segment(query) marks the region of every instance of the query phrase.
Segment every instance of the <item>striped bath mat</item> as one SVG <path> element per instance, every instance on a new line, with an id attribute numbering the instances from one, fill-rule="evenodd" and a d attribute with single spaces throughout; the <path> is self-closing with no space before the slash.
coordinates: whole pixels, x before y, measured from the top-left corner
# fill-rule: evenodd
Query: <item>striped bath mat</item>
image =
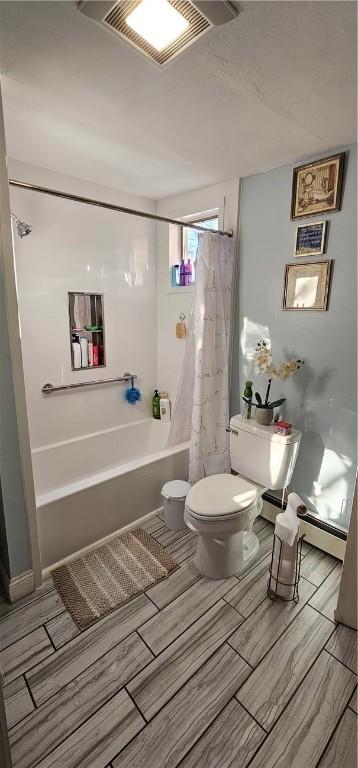
<path id="1" fill-rule="evenodd" d="M 63 602 L 80 630 L 84 629 L 146 589 L 169 575 L 178 565 L 174 558 L 154 539 L 143 529 L 139 528 L 125 533 L 88 553 L 61 566 L 52 571 L 54 582 Z"/>

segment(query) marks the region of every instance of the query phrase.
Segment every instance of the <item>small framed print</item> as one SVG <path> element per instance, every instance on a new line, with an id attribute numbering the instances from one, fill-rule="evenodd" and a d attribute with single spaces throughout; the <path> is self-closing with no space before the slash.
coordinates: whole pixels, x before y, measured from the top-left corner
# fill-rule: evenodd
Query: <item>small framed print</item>
<path id="1" fill-rule="evenodd" d="M 296 234 L 294 255 L 298 257 L 306 256 L 321 255 L 324 253 L 326 236 L 326 221 L 315 222 L 315 223 L 297 226 Z"/>
<path id="2" fill-rule="evenodd" d="M 287 264 L 285 268 L 283 305 L 283 310 L 305 311 L 309 310 L 314 311 L 327 311 L 330 282 L 332 260 L 326 261 L 307 264 Z"/>
<path id="3" fill-rule="evenodd" d="M 293 179 L 291 209 L 291 218 L 296 219 L 339 210 L 341 206 L 344 153 L 334 155 L 293 169 Z"/>

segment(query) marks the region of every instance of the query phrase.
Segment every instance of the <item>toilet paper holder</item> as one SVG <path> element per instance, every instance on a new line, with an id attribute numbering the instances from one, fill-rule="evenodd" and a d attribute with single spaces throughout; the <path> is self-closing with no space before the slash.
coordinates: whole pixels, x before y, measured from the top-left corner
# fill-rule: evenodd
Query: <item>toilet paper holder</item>
<path id="1" fill-rule="evenodd" d="M 306 533 L 301 534 L 299 529 L 297 536 L 297 541 L 291 547 L 287 544 L 274 532 L 272 552 L 267 587 L 267 596 L 272 600 L 279 600 L 285 602 L 293 602 L 297 604 L 299 600 L 299 585 L 301 568 L 302 552 L 302 544 Z M 297 509 L 297 517 L 303 519 L 307 513 L 307 509 L 304 505 L 300 505 Z"/>

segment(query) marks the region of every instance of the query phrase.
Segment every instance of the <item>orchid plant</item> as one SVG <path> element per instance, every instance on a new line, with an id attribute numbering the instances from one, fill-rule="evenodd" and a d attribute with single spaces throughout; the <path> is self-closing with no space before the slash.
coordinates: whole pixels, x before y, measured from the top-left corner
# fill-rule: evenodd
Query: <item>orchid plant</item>
<path id="1" fill-rule="evenodd" d="M 296 373 L 305 362 L 299 359 L 280 362 L 277 366 L 272 363 L 272 354 L 271 349 L 263 339 L 257 345 L 255 349 L 255 374 L 267 376 L 268 383 L 264 402 L 259 392 L 255 392 L 256 404 L 256 408 L 267 409 L 271 409 L 280 406 L 285 402 L 286 398 L 282 398 L 271 402 L 269 400 L 270 391 L 272 380 L 276 379 L 285 380 Z"/>

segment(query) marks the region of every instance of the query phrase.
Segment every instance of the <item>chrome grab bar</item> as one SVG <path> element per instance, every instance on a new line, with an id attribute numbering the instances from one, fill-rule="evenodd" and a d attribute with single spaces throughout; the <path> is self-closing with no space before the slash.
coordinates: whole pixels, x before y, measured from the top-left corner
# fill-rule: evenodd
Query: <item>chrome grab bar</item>
<path id="1" fill-rule="evenodd" d="M 96 380 L 93 380 L 71 384 L 66 384 L 55 386 L 50 383 L 46 383 L 42 388 L 41 391 L 44 395 L 48 395 L 58 391 L 65 391 L 79 388 L 92 386 L 97 385 L 113 383 L 118 382 L 124 382 L 131 381 L 133 386 L 133 381 L 139 377 L 135 374 L 133 374 L 126 372 L 120 377 Z"/>

